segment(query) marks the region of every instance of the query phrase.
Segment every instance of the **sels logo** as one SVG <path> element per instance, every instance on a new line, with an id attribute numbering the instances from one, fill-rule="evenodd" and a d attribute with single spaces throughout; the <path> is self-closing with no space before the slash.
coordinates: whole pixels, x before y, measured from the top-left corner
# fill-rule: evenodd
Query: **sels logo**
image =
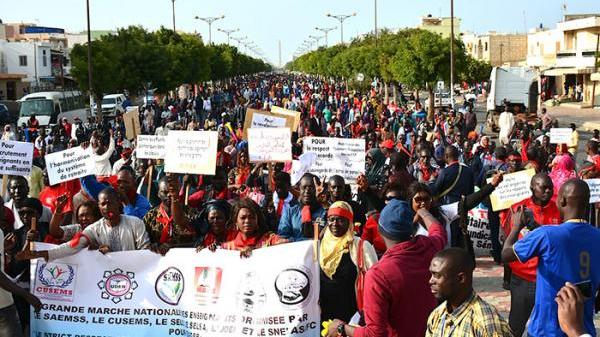
<path id="1" fill-rule="evenodd" d="M 309 296 L 310 292 L 310 272 L 307 270 L 303 270 L 298 267 L 296 268 L 289 268 L 280 272 L 275 281 L 274 287 L 279 297 L 281 303 L 287 306 L 294 306 L 302 304 Z"/>
<path id="2" fill-rule="evenodd" d="M 220 295 L 220 291 L 222 276 L 222 269 L 217 267 L 196 267 L 194 280 L 195 294 L 198 305 L 215 304 L 218 300 Z"/>
<path id="3" fill-rule="evenodd" d="M 138 286 L 138 283 L 134 279 L 136 274 L 132 272 L 125 272 L 118 268 L 112 271 L 105 271 L 104 274 L 103 279 L 96 284 L 101 291 L 101 298 L 109 300 L 116 304 L 120 303 L 123 300 L 130 300 L 132 297 L 135 290 Z"/>
<path id="4" fill-rule="evenodd" d="M 37 265 L 34 291 L 35 295 L 43 299 L 72 302 L 75 286 L 75 279 L 77 267 L 76 265 L 61 263 L 47 263 L 40 260 Z"/>
<path id="5" fill-rule="evenodd" d="M 239 285 L 236 296 L 238 306 L 245 312 L 252 313 L 263 306 L 266 301 L 266 293 L 258 277 L 255 272 L 251 271 L 252 272 L 246 272 Z"/>
<path id="6" fill-rule="evenodd" d="M 174 267 L 169 267 L 160 274 L 156 280 L 155 287 L 155 291 L 158 297 L 164 302 L 171 305 L 177 305 L 180 300 L 184 290 L 184 278 L 182 272 L 178 269 Z"/>

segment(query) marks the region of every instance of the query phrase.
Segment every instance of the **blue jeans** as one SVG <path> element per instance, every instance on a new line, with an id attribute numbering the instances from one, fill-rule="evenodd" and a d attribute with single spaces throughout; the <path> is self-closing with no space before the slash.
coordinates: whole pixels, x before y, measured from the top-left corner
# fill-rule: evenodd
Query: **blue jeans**
<path id="1" fill-rule="evenodd" d="M 0 310 L 0 336 L 23 337 L 20 321 L 16 309 L 14 304 Z"/>

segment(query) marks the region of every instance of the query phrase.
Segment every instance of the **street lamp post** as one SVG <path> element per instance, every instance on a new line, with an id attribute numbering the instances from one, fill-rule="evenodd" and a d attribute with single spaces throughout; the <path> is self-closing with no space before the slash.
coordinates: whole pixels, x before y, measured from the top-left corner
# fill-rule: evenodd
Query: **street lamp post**
<path id="1" fill-rule="evenodd" d="M 453 109 L 454 107 L 454 71 L 455 73 L 454 64 L 454 0 L 450 0 L 451 14 L 450 40 L 451 45 L 450 48 L 450 101 Z M 432 99 L 430 96 L 430 100 Z"/>
<path id="2" fill-rule="evenodd" d="M 90 19 L 89 0 L 86 0 L 87 27 L 87 39 L 88 73 L 88 83 L 90 99 L 90 109 L 93 110 L 93 98 L 92 65 L 92 61 L 91 42 Z M 101 111 L 101 109 L 97 109 L 97 111 Z"/>
<path id="3" fill-rule="evenodd" d="M 211 45 L 212 43 L 211 37 L 212 31 L 212 23 L 218 20 L 225 18 L 225 15 L 222 15 L 218 17 L 200 17 L 196 16 L 195 19 L 201 20 L 209 24 L 209 43 L 207 44 Z"/>
<path id="4" fill-rule="evenodd" d="M 223 29 L 217 28 L 217 30 L 226 34 L 227 36 L 227 44 L 230 45 L 230 36 L 231 34 L 239 31 L 239 29 Z"/>
<path id="5" fill-rule="evenodd" d="M 315 27 L 315 29 L 324 33 L 325 39 L 325 47 L 328 47 L 328 33 L 336 29 L 335 27 L 327 28 L 323 28 Z"/>
<path id="6" fill-rule="evenodd" d="M 343 22 L 347 19 L 351 17 L 356 16 L 356 12 L 353 13 L 348 15 L 346 14 L 337 15 L 333 15 L 329 13 L 327 13 L 326 17 L 331 17 L 338 20 L 340 23 L 341 45 L 342 44 L 344 43 L 343 38 Z"/>
<path id="7" fill-rule="evenodd" d="M 172 14 L 173 28 L 173 32 L 177 31 L 176 30 L 175 19 L 175 0 L 171 0 L 172 2 Z"/>
<path id="8" fill-rule="evenodd" d="M 319 47 L 319 43 L 320 41 L 323 37 L 324 36 L 319 36 L 309 35 L 309 38 L 315 41 L 316 45 L 316 49 L 320 48 Z"/>
<path id="9" fill-rule="evenodd" d="M 377 0 L 374 0 L 374 29 L 375 45 L 377 46 L 378 33 L 377 22 Z"/>
<path id="10" fill-rule="evenodd" d="M 245 37 L 232 37 L 232 39 L 238 43 L 238 50 L 240 50 L 240 47 L 241 43 L 247 39 L 247 36 L 243 36 Z"/>

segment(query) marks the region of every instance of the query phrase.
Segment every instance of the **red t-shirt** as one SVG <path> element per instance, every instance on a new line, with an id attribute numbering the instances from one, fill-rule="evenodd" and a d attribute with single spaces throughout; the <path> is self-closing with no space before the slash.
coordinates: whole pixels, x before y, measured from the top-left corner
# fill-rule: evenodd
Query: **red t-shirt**
<path id="1" fill-rule="evenodd" d="M 374 247 L 378 256 L 381 256 L 386 250 L 385 242 L 379 233 L 378 228 L 379 213 L 376 213 L 370 216 L 369 216 L 364 226 L 361 238 L 371 243 Z"/>
<path id="2" fill-rule="evenodd" d="M 532 198 L 528 198 L 512 206 L 512 210 L 516 211 L 519 206 L 523 205 L 532 211 L 536 222 L 540 225 L 557 225 L 561 223 L 560 213 L 556 204 L 554 201 L 550 201 L 547 205 L 543 207 L 535 204 Z M 517 261 L 509 263 L 509 265 L 513 273 L 520 278 L 530 282 L 536 282 L 536 271 L 538 263 L 538 258 L 535 257 L 523 263 Z M 512 225 L 511 212 L 507 212 L 505 227 L 509 233 L 512 229 Z M 519 234 L 519 240 L 523 238 L 530 231 L 525 227 Z"/>

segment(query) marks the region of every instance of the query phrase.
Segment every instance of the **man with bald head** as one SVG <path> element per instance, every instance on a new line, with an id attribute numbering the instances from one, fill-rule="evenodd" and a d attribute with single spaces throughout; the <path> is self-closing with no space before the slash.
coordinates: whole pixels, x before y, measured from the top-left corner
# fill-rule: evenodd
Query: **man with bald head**
<path id="1" fill-rule="evenodd" d="M 556 203 L 550 201 L 553 195 L 553 184 L 551 178 L 545 173 L 538 173 L 532 179 L 530 185 L 532 196 L 513 205 L 507 212 L 507 216 L 503 224 L 507 239 L 504 245 L 523 239 L 529 232 L 542 225 L 557 225 L 561 222 L 560 213 Z M 509 324 L 515 336 L 522 336 L 534 305 L 535 299 L 537 259 L 532 259 L 524 263 L 517 261 L 511 262 L 509 266 L 511 270 L 510 277 L 511 307 L 509 318 Z M 513 232 L 514 221 L 521 219 L 513 217 L 523 207 L 527 213 L 527 222 L 522 230 Z M 517 237 L 511 237 L 511 233 Z"/>
<path id="2" fill-rule="evenodd" d="M 426 337 L 439 336 L 443 337 L 456 336 L 471 337 L 469 336 L 502 337 L 513 336 L 507 323 L 493 306 L 483 300 L 473 289 L 473 272 L 475 265 L 473 258 L 466 250 L 459 248 L 449 248 L 437 253 L 432 260 L 430 266 L 431 277 L 429 281 L 432 293 L 441 303 L 428 317 Z"/>
<path id="3" fill-rule="evenodd" d="M 505 262 L 517 261 L 524 262 L 538 258 L 536 283 L 535 302 L 528 330 L 529 336 L 564 336 L 560 329 L 555 298 L 565 283 L 582 284 L 582 289 L 586 289 L 587 297 L 584 304 L 584 318 L 585 328 L 590 335 L 595 336 L 595 330 L 593 321 L 594 301 L 600 282 L 600 230 L 595 228 L 587 222 L 586 217 L 589 204 L 590 191 L 586 182 L 579 179 L 570 179 L 561 186 L 556 203 L 563 222 L 560 226 L 541 226 L 530 232 L 522 239 L 517 241 L 518 234 L 529 222 L 522 206 L 513 215 L 513 227 L 501 253 Z"/>

